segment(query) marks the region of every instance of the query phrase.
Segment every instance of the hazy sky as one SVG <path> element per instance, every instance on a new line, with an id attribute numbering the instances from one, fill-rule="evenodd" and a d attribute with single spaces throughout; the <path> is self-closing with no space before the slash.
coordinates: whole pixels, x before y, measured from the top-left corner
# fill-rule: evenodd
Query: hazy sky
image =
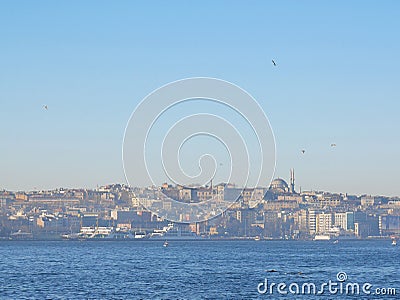
<path id="1" fill-rule="evenodd" d="M 97 185 L 125 181 L 121 159 L 121 146 L 125 126 L 134 108 L 151 91 L 171 81 L 194 76 L 216 77 L 235 83 L 253 95 L 267 114 L 275 134 L 277 146 L 277 176 L 288 179 L 290 167 L 295 168 L 297 185 L 305 189 L 325 190 L 338 192 L 399 195 L 400 103 L 400 34 L 400 1 L 362 1 L 115 1 L 0 1 L 0 188 L 15 190 L 63 187 L 93 187 Z M 272 67 L 271 58 L 276 61 L 277 67 Z M 336 143 L 338 147 L 331 149 L 330 143 Z"/>

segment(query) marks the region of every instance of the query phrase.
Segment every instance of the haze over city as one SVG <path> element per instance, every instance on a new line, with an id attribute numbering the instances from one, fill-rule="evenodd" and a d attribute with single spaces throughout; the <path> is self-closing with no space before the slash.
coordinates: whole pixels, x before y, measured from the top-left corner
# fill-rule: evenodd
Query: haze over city
<path id="1" fill-rule="evenodd" d="M 82 3 L 24 1 L 24 6 L 14 2 L 3 3 L 0 12 L 0 96 L 1 156 L 0 189 L 15 190 L 48 189 L 59 187 L 89 187 L 125 181 L 121 156 L 123 134 L 131 113 L 144 97 L 164 84 L 184 78 L 201 76 L 219 78 L 240 86 L 255 98 L 268 116 L 276 141 L 276 177 L 289 178 L 289 168 L 296 169 L 296 184 L 304 190 L 314 189 L 356 194 L 400 195 L 397 185 L 400 162 L 398 158 L 400 121 L 398 115 L 400 107 L 398 84 L 400 43 L 397 31 L 400 26 L 398 15 L 400 3 L 388 1 L 378 5 L 371 1 L 331 3 L 312 1 L 306 3 L 258 2 L 250 6 L 243 2 L 232 2 L 228 5 L 211 1 L 189 4 L 174 2 L 162 9 L 152 3 L 136 3 L 125 1 L 111 7 L 104 2 L 87 1 Z M 262 185 L 269 186 L 269 177 Z"/>

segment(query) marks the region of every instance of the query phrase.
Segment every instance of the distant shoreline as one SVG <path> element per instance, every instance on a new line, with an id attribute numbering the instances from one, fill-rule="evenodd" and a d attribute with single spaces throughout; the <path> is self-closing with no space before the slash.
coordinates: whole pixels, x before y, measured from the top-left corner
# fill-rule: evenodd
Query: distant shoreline
<path id="1" fill-rule="evenodd" d="M 141 242 L 161 242 L 165 240 L 174 242 L 178 242 L 182 241 L 187 242 L 191 241 L 196 242 L 202 242 L 209 241 L 216 242 L 229 241 L 252 242 L 305 242 L 332 243 L 337 239 L 326 240 L 298 239 L 267 239 L 255 240 L 253 237 L 249 238 L 237 237 L 239 238 L 207 238 L 185 239 L 123 239 L 80 239 L 82 240 L 74 239 L 69 239 L 71 240 L 60 238 L 48 238 L 18 239 L 0 238 L 0 242 L 22 242 L 31 241 L 35 242 L 52 241 L 75 242 L 134 242 L 132 243 Z M 389 237 L 372 237 L 368 238 L 354 238 L 338 239 L 341 242 L 368 241 L 389 241 L 392 239 Z"/>

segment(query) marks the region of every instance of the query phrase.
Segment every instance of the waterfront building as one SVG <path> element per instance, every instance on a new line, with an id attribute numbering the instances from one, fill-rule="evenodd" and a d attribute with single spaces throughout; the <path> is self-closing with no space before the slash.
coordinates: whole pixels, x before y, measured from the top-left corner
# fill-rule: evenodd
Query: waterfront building
<path id="1" fill-rule="evenodd" d="M 354 213 L 352 212 L 338 212 L 334 213 L 334 225 L 341 228 L 342 229 L 347 231 L 352 230 L 354 230 Z"/>
<path id="2" fill-rule="evenodd" d="M 318 213 L 316 210 L 309 210 L 308 213 L 308 227 L 309 233 L 310 235 L 314 235 L 316 233 L 317 227 L 316 223 L 317 221 L 316 217 Z"/>
<path id="3" fill-rule="evenodd" d="M 316 232 L 317 234 L 321 234 L 328 233 L 331 229 L 333 224 L 332 219 L 332 214 L 330 213 L 320 213 L 316 215 Z"/>
<path id="4" fill-rule="evenodd" d="M 379 216 L 379 226 L 380 234 L 383 236 L 396 235 L 400 235 L 400 215 L 386 215 L 382 216 Z"/>

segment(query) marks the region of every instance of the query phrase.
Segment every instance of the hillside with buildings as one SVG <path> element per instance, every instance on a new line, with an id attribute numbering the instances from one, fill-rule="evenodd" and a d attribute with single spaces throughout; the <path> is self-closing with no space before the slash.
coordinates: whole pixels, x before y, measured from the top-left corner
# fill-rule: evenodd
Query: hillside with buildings
<path id="1" fill-rule="evenodd" d="M 285 239 L 352 238 L 356 239 L 398 236 L 400 232 L 400 197 L 338 194 L 321 191 L 296 191 L 294 170 L 291 170 L 289 185 L 282 177 L 272 181 L 269 187 L 241 188 L 231 184 L 221 184 L 205 186 L 175 186 L 167 184 L 142 188 L 116 184 L 100 187 L 93 190 L 85 189 L 59 189 L 47 191 L 27 191 L 13 192 L 4 190 L 0 192 L 0 238 L 5 239 L 58 239 L 67 235 L 100 228 L 108 228 L 109 232 L 141 233 L 141 237 L 149 237 L 169 226 L 170 222 L 165 218 L 159 217 L 160 212 L 170 211 L 176 221 L 175 225 L 192 232 L 198 237 L 211 238 L 242 238 Z M 195 204 L 209 201 L 214 200 L 203 217 L 207 221 L 190 223 L 190 216 L 183 210 L 175 209 L 175 203 Z M 218 211 L 218 202 L 228 207 L 222 211 Z"/>

